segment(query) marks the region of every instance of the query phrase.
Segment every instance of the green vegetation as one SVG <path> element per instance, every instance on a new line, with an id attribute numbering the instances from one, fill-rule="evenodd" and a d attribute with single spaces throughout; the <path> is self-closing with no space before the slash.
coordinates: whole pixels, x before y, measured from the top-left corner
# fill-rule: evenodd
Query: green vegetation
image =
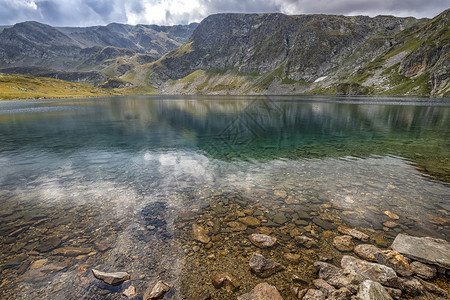
<path id="1" fill-rule="evenodd" d="M 393 87 L 388 90 L 380 94 L 401 95 L 429 95 L 431 91 L 428 83 L 430 76 L 428 72 L 424 73 L 419 76 L 412 78 L 407 77 L 402 75 L 395 71 L 395 67 L 389 76 L 389 85 Z M 398 69 L 398 65 L 392 66 L 394 67 L 397 66 Z"/>
<path id="2" fill-rule="evenodd" d="M 29 76 L 4 74 L 0 74 L 0 99 L 17 99 L 40 98 L 58 98 L 81 97 L 91 97 L 106 96 L 121 95 L 118 91 L 103 89 L 94 87 L 88 84 L 68 82 L 66 81 L 49 78 L 45 78 Z"/>

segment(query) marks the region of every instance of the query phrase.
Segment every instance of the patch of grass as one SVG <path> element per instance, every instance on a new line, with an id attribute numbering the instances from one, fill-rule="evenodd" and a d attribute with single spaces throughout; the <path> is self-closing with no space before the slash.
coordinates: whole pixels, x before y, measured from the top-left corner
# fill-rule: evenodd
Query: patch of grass
<path id="1" fill-rule="evenodd" d="M 409 53 L 410 53 L 417 49 L 422 45 L 423 41 L 419 40 L 421 39 L 414 38 L 410 38 L 405 44 L 391 51 L 385 55 L 383 57 L 384 60 L 386 60 L 400 53 L 405 51 Z"/>
<path id="2" fill-rule="evenodd" d="M 9 74 L 0 74 L 0 99 L 18 99 L 41 98 L 59 98 L 82 97 L 110 96 L 115 95 L 120 95 L 120 92 L 116 91 L 98 88 L 92 86 L 88 84 L 80 83 L 76 83 L 50 78 L 46 78 Z"/>
<path id="3" fill-rule="evenodd" d="M 191 46 L 193 42 L 189 42 L 176 49 L 168 55 L 168 56 L 176 58 L 180 57 L 186 54 L 194 51 Z"/>
<path id="4" fill-rule="evenodd" d="M 204 76 L 206 72 L 202 70 L 197 70 L 179 80 L 180 82 L 185 84 L 184 88 L 186 89 L 187 88 L 198 78 Z"/>
<path id="5" fill-rule="evenodd" d="M 396 72 L 392 72 L 389 78 L 392 88 L 381 94 L 398 95 L 415 95 L 420 96 L 425 95 L 429 95 L 431 91 L 428 83 L 430 76 L 429 72 L 423 73 L 422 75 L 412 78 L 407 77 Z"/>

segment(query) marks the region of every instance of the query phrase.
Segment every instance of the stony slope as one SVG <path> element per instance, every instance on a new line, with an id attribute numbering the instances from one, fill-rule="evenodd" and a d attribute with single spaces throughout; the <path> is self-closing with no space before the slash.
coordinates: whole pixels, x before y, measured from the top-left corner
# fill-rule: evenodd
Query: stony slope
<path id="1" fill-rule="evenodd" d="M 383 16 L 373 18 L 361 16 L 352 17 L 321 15 L 288 16 L 280 14 L 225 14 L 213 15 L 203 20 L 185 45 L 172 51 L 149 66 L 151 83 L 163 93 L 216 93 L 220 94 L 259 93 L 277 94 L 284 93 L 380 94 L 448 95 L 448 17 L 449 11 L 445 11 L 432 20 Z"/>
<path id="2" fill-rule="evenodd" d="M 56 77 L 77 81 L 102 82 L 110 76 L 111 70 L 103 71 L 121 57 L 135 57 L 136 63 L 147 63 L 155 60 L 167 52 L 180 46 L 186 42 L 198 24 L 172 26 L 138 25 L 134 26 L 114 23 L 106 26 L 100 26 L 81 28 L 58 28 L 36 22 L 23 22 L 10 27 L 4 27 L 0 34 L 0 66 L 3 72 L 27 74 Z M 120 75 L 129 70 L 125 68 L 112 75 Z"/>

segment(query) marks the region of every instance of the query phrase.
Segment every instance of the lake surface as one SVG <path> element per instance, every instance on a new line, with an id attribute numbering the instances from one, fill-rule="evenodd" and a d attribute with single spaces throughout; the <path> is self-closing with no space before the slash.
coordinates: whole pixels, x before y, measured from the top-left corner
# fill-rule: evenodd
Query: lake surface
<path id="1" fill-rule="evenodd" d="M 329 255 L 336 264 L 344 254 L 332 246 L 337 226 L 343 224 L 356 227 L 370 235 L 372 243 L 386 249 L 398 233 L 450 239 L 450 99 L 319 97 L 297 96 L 243 97 L 135 97 L 33 101 L 0 101 L 0 299 L 123 299 L 122 291 L 130 285 L 135 285 L 141 298 L 146 288 L 160 279 L 174 285 L 165 298 L 178 299 L 199 299 L 209 293 L 213 299 L 232 299 L 264 281 L 276 286 L 285 299 L 289 299 L 292 275 L 310 278 L 316 276 L 312 265 L 319 255 Z M 248 259 L 256 251 L 285 265 L 285 270 L 265 279 L 258 278 L 248 270 Z M 94 278 L 90 271 L 93 267 L 106 271 L 128 271 L 132 279 L 119 286 L 111 287 Z M 211 276 L 221 272 L 230 272 L 241 284 L 239 291 L 217 290 L 211 285 Z M 277 245 L 269 249 L 257 249 L 248 239 L 250 233 L 266 233 L 279 239 Z M 296 231 L 316 239 L 319 247 L 308 249 L 300 246 L 292 239 Z M 203 229 L 208 239 L 204 244 L 193 237 L 192 230 L 194 223 Z M 286 261 L 284 253 L 301 254 L 298 264 Z M 399 219 L 391 219 L 385 211 L 397 214 Z"/>

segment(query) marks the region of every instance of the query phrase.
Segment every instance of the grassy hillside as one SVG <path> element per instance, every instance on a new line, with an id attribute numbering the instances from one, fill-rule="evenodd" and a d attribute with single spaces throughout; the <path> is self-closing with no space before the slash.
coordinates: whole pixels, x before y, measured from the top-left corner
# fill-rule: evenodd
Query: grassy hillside
<path id="1" fill-rule="evenodd" d="M 10 74 L 4 74 L 0 73 L 0 99 L 13 99 L 17 98 L 21 99 L 34 98 L 54 98 L 77 97 L 90 97 L 105 96 L 120 95 L 118 91 L 96 88 L 88 84 L 68 82 L 66 81 L 54 79 Z"/>

